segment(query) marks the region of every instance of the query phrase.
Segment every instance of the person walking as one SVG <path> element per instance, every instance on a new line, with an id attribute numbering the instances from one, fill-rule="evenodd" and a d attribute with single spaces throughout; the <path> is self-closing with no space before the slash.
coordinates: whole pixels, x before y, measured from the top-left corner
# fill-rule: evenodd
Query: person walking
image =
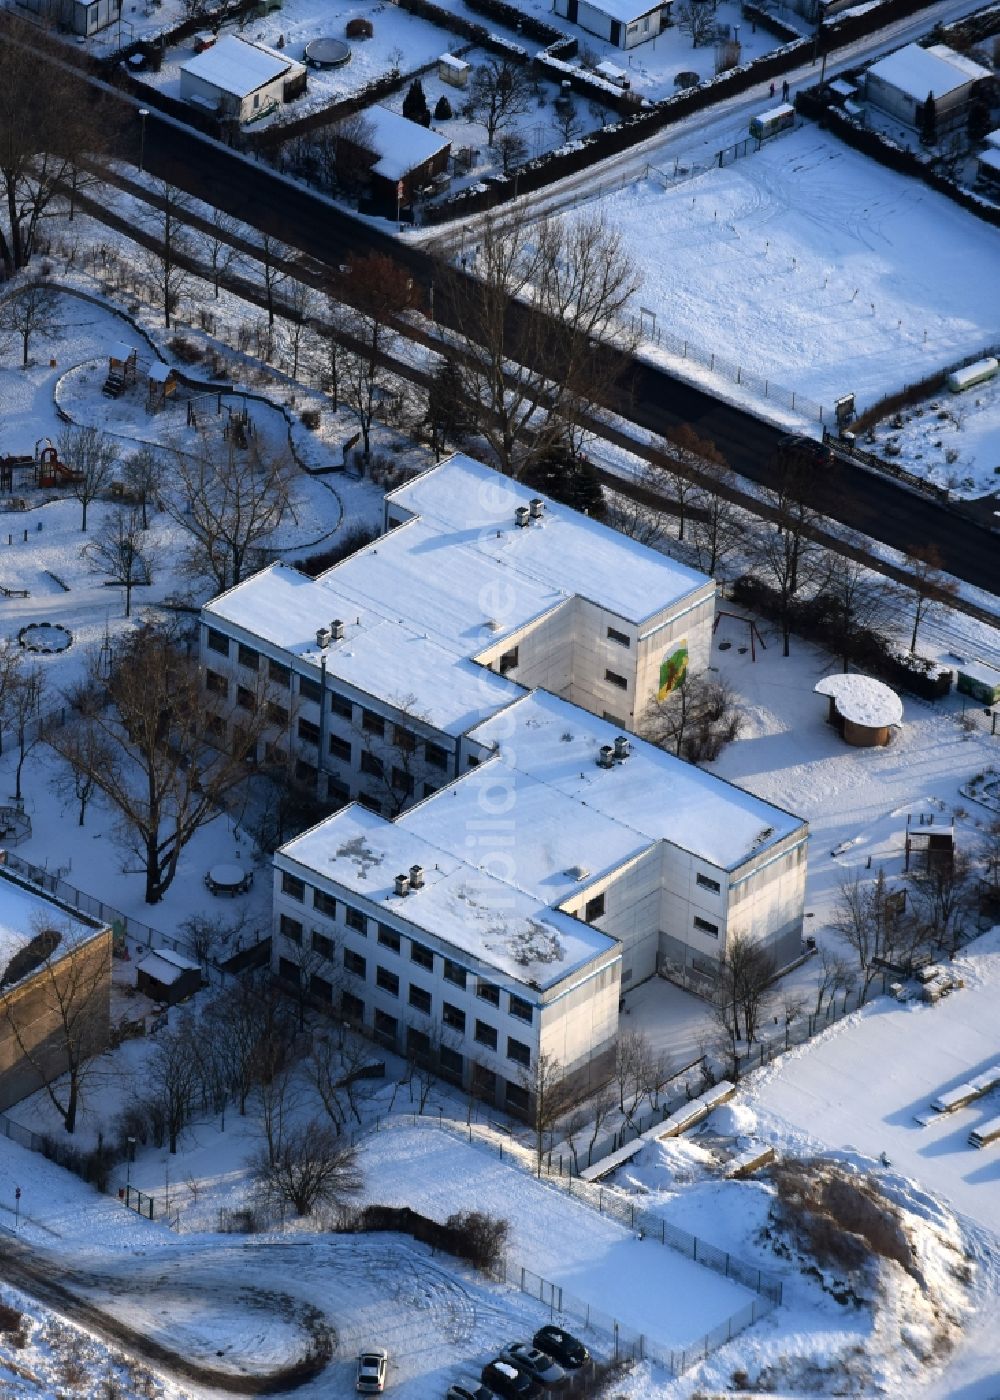
<path id="1" fill-rule="evenodd" d="M 773 80 L 770 85 L 770 96 L 772 99 L 775 95 L 775 85 Z"/>
<path id="2" fill-rule="evenodd" d="M 787 79 L 784 79 L 782 85 L 782 97 L 783 101 L 787 102 L 789 95 L 789 83 Z"/>

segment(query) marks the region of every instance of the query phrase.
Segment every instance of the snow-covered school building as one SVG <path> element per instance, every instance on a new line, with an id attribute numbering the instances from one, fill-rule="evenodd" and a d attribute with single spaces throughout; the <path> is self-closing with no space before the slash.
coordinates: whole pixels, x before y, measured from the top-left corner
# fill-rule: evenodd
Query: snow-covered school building
<path id="1" fill-rule="evenodd" d="M 713 581 L 458 454 L 386 496 L 384 535 L 316 579 L 275 564 L 208 604 L 202 611 L 201 646 L 207 694 L 237 715 L 263 677 L 280 699 L 300 774 L 325 800 L 349 804 L 280 850 L 275 859 L 274 970 L 287 980 L 306 981 L 315 999 L 337 1005 L 387 1044 L 433 1056 L 445 1074 L 516 1112 L 526 1106 L 526 1082 L 546 1053 L 584 1084 L 601 1078 L 614 1051 L 621 993 L 659 971 L 700 990 L 710 990 L 728 939 L 741 931 L 768 944 L 780 966 L 800 951 L 807 829 L 802 821 L 648 744 L 631 734 L 652 697 L 666 696 L 686 671 L 708 665 L 714 610 Z"/>

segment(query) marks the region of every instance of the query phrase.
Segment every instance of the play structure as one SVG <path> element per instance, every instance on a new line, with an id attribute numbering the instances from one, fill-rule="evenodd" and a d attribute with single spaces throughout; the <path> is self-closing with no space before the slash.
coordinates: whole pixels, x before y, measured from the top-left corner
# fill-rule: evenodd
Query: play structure
<path id="1" fill-rule="evenodd" d="M 57 449 L 47 437 L 36 441 L 34 455 L 23 454 L 0 457 L 0 493 L 35 487 L 46 488 L 66 486 L 81 481 L 84 474 L 60 461 Z"/>

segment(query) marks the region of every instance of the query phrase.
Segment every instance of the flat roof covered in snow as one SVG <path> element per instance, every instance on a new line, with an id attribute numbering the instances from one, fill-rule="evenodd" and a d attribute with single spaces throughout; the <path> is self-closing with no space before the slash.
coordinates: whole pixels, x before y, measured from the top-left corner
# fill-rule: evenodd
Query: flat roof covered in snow
<path id="1" fill-rule="evenodd" d="M 965 86 L 977 78 L 988 76 L 985 70 L 974 64 L 960 63 L 955 61 L 959 56 L 940 44 L 933 49 L 925 49 L 912 42 L 868 67 L 868 73 L 920 102 L 924 102 L 930 93 L 939 99 Z"/>
<path id="2" fill-rule="evenodd" d="M 52 929 L 61 934 L 61 941 L 53 956 L 57 957 L 74 945 L 87 941 L 102 931 L 101 926 L 78 917 L 42 892 L 13 878 L 8 872 L 0 871 L 0 983 L 11 961 L 41 930 Z M 15 977 L 12 983 L 22 979 Z"/>
<path id="3" fill-rule="evenodd" d="M 474 731 L 471 737 L 485 744 L 496 741 L 501 759 L 549 791 L 547 822 L 553 833 L 561 824 L 568 835 L 550 838 L 568 848 L 576 820 L 588 830 L 595 810 L 618 828 L 646 841 L 666 841 L 721 869 L 732 870 L 795 833 L 807 834 L 805 821 L 630 734 L 631 757 L 607 770 L 597 765 L 598 752 L 621 732 L 613 725 L 546 692 L 536 690 Z M 432 813 L 442 805 L 437 794 L 402 818 L 433 838 Z M 526 823 L 524 859 L 529 867 L 544 857 L 531 846 L 536 837 L 533 820 Z M 628 847 L 620 834 L 612 839 L 608 828 L 606 855 L 613 860 Z M 448 790 L 461 803 L 465 779 Z M 518 839 L 516 805 L 512 811 L 515 843 Z M 598 857 L 585 850 L 582 855 L 597 862 Z"/>
<path id="4" fill-rule="evenodd" d="M 180 65 L 180 71 L 199 78 L 222 91 L 242 98 L 300 65 L 276 51 L 233 35 L 226 35 L 219 39 L 213 46 Z"/>
<path id="5" fill-rule="evenodd" d="M 604 954 L 615 954 L 617 941 L 580 920 L 548 908 L 536 898 L 472 864 L 403 823 L 388 820 L 353 803 L 281 848 L 278 860 L 287 859 L 365 898 L 433 937 L 437 937 L 519 983 L 545 990 Z M 419 864 L 424 870 L 424 886 L 402 897 L 394 893 L 395 877 Z"/>
<path id="6" fill-rule="evenodd" d="M 584 0 L 589 7 L 599 13 L 627 25 L 663 7 L 663 0 L 654 0 L 654 3 L 646 3 L 646 0 Z"/>
<path id="7" fill-rule="evenodd" d="M 387 179 L 400 179 L 450 146 L 450 140 L 439 133 L 386 108 L 376 105 L 364 110 L 365 132 L 364 143 L 380 157 L 372 169 Z"/>
<path id="8" fill-rule="evenodd" d="M 851 723 L 868 728 L 883 728 L 901 724 L 903 716 L 903 704 L 895 691 L 881 681 L 864 675 L 836 673 L 822 679 L 814 687 L 815 693 L 832 698 L 841 717 Z"/>

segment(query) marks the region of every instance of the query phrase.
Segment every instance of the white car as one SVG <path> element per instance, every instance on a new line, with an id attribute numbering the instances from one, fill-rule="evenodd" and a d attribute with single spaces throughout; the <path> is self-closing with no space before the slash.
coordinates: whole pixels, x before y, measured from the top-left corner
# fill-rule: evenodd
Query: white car
<path id="1" fill-rule="evenodd" d="M 388 1359 L 388 1352 L 383 1348 L 371 1348 L 359 1354 L 356 1390 L 364 1394 L 381 1394 L 385 1388 Z"/>

